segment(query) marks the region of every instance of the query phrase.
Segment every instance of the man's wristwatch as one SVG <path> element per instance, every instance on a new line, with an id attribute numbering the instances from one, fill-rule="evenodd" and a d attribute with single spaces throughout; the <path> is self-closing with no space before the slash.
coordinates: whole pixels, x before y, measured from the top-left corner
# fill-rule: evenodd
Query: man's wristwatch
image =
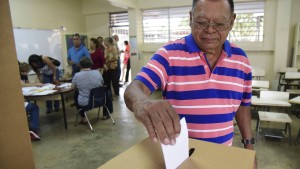
<path id="1" fill-rule="evenodd" d="M 244 145 L 249 144 L 255 144 L 255 139 L 253 138 L 249 139 L 243 139 L 241 140 L 243 144 L 246 144 Z"/>

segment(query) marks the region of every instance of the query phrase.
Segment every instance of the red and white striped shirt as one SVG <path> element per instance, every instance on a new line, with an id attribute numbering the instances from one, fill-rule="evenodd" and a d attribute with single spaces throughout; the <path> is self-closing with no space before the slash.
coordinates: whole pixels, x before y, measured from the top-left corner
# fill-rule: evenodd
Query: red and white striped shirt
<path id="1" fill-rule="evenodd" d="M 145 67 L 144 66 L 135 79 L 140 81 L 146 85 L 152 92 L 157 89 L 161 89 L 163 93 L 163 99 L 168 100 L 179 115 L 186 118 L 189 133 L 189 137 L 211 142 L 228 145 L 232 145 L 233 135 L 233 120 L 240 105 L 249 107 L 251 99 L 251 82 L 252 78 L 251 69 L 248 58 L 243 50 L 232 44 L 227 41 L 223 44 L 223 50 L 220 57 L 217 62 L 215 68 L 211 70 L 205 55 L 196 44 L 191 34 L 184 38 L 167 44 L 158 50 Z"/>

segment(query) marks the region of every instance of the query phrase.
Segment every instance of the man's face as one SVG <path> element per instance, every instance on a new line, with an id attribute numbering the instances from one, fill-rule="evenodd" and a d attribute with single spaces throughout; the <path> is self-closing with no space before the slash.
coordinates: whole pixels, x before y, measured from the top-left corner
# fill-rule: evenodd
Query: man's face
<path id="1" fill-rule="evenodd" d="M 117 43 L 119 40 L 119 39 L 118 35 L 114 35 L 114 39 Z"/>
<path id="2" fill-rule="evenodd" d="M 81 42 L 80 37 L 77 36 L 73 36 L 73 43 L 75 47 L 79 47 L 81 44 Z"/>
<path id="3" fill-rule="evenodd" d="M 199 48 L 203 51 L 207 53 L 214 53 L 220 51 L 222 48 L 222 46 L 226 39 L 230 30 L 231 30 L 235 18 L 235 14 L 232 14 L 230 10 L 230 6 L 226 0 L 211 1 L 209 0 L 199 0 L 196 5 L 193 11 L 190 12 L 190 24 L 192 32 L 192 35 Z"/>

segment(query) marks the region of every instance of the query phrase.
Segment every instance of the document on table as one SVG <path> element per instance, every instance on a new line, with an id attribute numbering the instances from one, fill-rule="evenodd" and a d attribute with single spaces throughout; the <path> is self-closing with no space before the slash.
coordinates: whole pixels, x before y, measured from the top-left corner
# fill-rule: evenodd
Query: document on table
<path id="1" fill-rule="evenodd" d="M 189 157 L 189 143 L 187 126 L 185 118 L 182 118 L 180 121 L 181 127 L 181 131 L 179 136 L 176 140 L 176 144 L 174 145 L 165 145 L 161 144 L 163 152 L 163 154 L 165 162 L 166 169 L 175 169 L 184 161 Z"/>
<path id="2" fill-rule="evenodd" d="M 48 83 L 39 88 L 45 90 L 50 90 L 55 88 L 55 85 L 53 84 Z"/>
<path id="3" fill-rule="evenodd" d="M 66 83 L 62 84 L 56 87 L 61 88 L 70 88 L 72 84 L 73 83 Z"/>
<path id="4" fill-rule="evenodd" d="M 32 87 L 22 87 L 22 92 L 27 92 L 38 89 L 40 88 L 34 86 Z"/>
<path id="5" fill-rule="evenodd" d="M 32 94 L 35 95 L 45 95 L 53 93 L 57 91 L 58 90 L 47 90 L 39 92 Z"/>

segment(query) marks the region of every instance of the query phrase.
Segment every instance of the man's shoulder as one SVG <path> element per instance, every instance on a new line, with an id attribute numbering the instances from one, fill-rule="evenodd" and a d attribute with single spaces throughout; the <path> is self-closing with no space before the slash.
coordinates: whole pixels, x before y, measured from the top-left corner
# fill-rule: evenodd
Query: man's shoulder
<path id="1" fill-rule="evenodd" d="M 234 55 L 247 57 L 246 53 L 242 48 L 238 46 L 234 43 L 227 41 L 228 45 L 228 46 L 230 49 L 231 55 Z M 227 49 L 228 51 L 228 48 Z"/>
<path id="2" fill-rule="evenodd" d="M 163 44 L 163 48 L 165 48 L 167 50 L 174 50 L 187 51 L 187 44 L 185 43 L 185 39 L 183 38 L 179 39 L 173 41 L 170 41 L 164 45 Z"/>

